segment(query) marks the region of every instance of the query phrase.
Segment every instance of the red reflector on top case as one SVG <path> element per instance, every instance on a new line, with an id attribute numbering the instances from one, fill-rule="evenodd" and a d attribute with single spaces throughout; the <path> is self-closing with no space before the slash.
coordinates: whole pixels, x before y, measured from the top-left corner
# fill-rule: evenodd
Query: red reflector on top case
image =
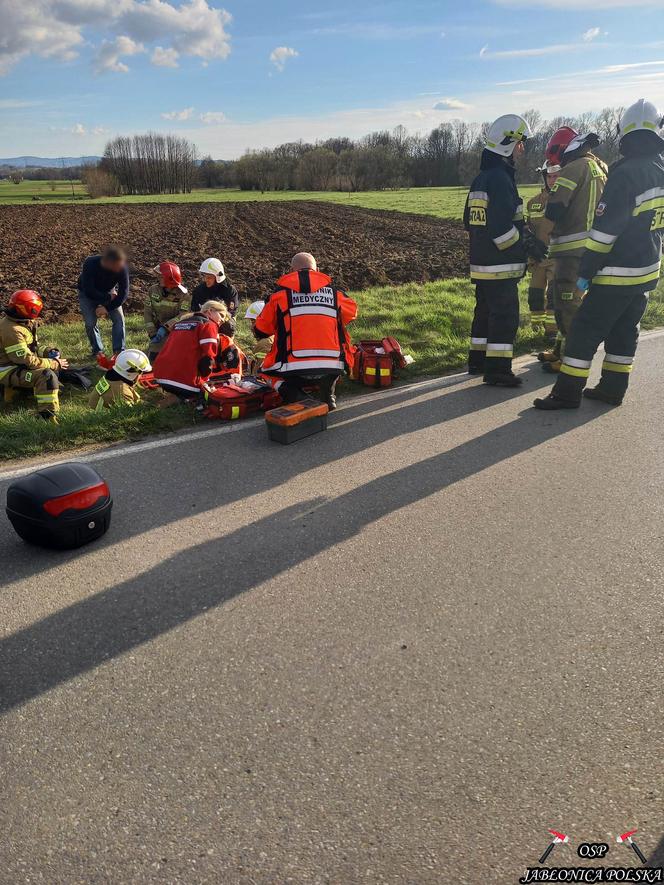
<path id="1" fill-rule="evenodd" d="M 66 495 L 49 500 L 43 504 L 44 509 L 52 516 L 56 517 L 68 510 L 83 510 L 95 505 L 100 498 L 110 497 L 110 491 L 106 483 L 102 482 L 92 487 Z"/>

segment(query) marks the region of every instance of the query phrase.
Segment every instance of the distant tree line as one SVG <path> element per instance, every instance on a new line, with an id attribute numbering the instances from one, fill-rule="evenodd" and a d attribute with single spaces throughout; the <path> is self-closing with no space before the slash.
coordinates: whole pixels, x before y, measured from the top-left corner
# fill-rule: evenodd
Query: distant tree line
<path id="1" fill-rule="evenodd" d="M 19 181 L 24 180 L 47 181 L 64 181 L 77 180 L 81 178 L 83 167 L 79 166 L 55 167 L 38 167 L 32 166 L 20 167 L 5 165 L 0 165 L 0 178 L 11 178 L 16 177 Z"/>
<path id="2" fill-rule="evenodd" d="M 136 195 L 145 194 L 166 194 L 189 193 L 198 180 L 197 174 L 198 168 L 196 147 L 185 139 L 174 135 L 162 135 L 155 132 L 131 137 L 118 137 L 108 142 L 101 161 L 97 168 L 97 179 L 101 174 L 109 188 L 119 193 Z M 93 171 L 87 170 L 85 178 L 94 177 Z"/>
<path id="3" fill-rule="evenodd" d="M 316 143 L 292 142 L 274 148 L 248 152 L 236 161 L 215 161 L 208 155 L 198 166 L 198 187 L 237 187 L 243 190 L 269 191 L 292 190 L 338 190 L 342 191 L 379 190 L 402 187 L 460 186 L 469 184 L 477 170 L 489 123 L 477 124 L 457 119 L 442 124 L 425 135 L 410 135 L 402 125 L 391 131 L 376 132 L 355 141 L 348 138 L 336 138 Z M 587 113 L 577 117 L 559 117 L 546 122 L 539 111 L 531 109 L 524 113 L 535 135 L 528 141 L 525 161 L 519 164 L 518 179 L 524 184 L 538 180 L 537 168 L 543 163 L 545 146 L 553 132 L 562 125 L 569 125 L 581 132 L 596 131 L 602 142 L 596 153 L 609 163 L 618 158 L 617 124 L 622 110 L 618 108 L 607 108 L 598 113 Z"/>

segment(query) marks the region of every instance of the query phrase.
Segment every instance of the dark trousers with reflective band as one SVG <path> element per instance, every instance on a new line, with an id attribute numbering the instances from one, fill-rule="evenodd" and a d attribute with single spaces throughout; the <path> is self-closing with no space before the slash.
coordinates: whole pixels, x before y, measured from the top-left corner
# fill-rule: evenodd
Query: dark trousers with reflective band
<path id="1" fill-rule="evenodd" d="M 518 279 L 476 281 L 476 302 L 471 331 L 471 342 L 469 354 L 469 367 L 483 371 L 485 375 L 510 372 L 513 354 L 513 346 L 519 323 Z"/>
<path id="2" fill-rule="evenodd" d="M 627 389 L 639 338 L 639 324 L 648 303 L 648 294 L 630 287 L 591 286 L 576 315 L 568 337 L 561 372 L 552 392 L 563 399 L 579 402 L 590 372 L 591 362 L 601 342 L 604 341 L 605 357 L 599 386 L 604 393 L 621 400 Z"/>
<path id="3" fill-rule="evenodd" d="M 541 323 L 551 324 L 554 322 L 553 289 L 552 283 L 554 266 L 551 259 L 535 264 L 532 268 L 528 294 L 528 302 L 532 324 Z"/>

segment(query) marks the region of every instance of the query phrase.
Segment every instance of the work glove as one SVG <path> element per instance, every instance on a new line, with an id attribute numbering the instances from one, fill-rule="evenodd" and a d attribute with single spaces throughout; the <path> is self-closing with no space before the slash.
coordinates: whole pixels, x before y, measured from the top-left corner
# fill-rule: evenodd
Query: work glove
<path id="1" fill-rule="evenodd" d="M 522 237 L 524 248 L 528 257 L 538 263 L 546 259 L 548 255 L 548 246 L 534 235 L 528 228 L 523 228 Z"/>
<path id="2" fill-rule="evenodd" d="M 164 326 L 160 326 L 155 334 L 150 340 L 150 344 L 154 345 L 158 345 L 165 339 L 168 334 L 168 330 Z"/>
<path id="3" fill-rule="evenodd" d="M 198 363 L 197 367 L 198 371 L 200 377 L 205 378 L 211 374 L 213 366 L 213 361 L 211 357 L 207 356 L 201 358 Z"/>

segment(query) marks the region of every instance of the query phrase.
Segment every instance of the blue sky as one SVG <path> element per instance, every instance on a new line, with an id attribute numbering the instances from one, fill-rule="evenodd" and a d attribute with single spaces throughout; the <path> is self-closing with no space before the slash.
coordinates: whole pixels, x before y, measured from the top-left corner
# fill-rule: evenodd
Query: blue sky
<path id="1" fill-rule="evenodd" d="M 661 0 L 467 0 L 448 2 L 389 0 L 383 3 L 305 0 L 25 0 L 0 0 L 0 157 L 27 154 L 53 156 L 101 153 L 108 136 L 152 130 L 180 132 L 216 158 L 233 158 L 245 150 L 297 139 L 314 140 L 335 135 L 357 135 L 402 124 L 412 131 L 425 131 L 454 116 L 481 122 L 503 113 L 537 106 L 545 116 L 593 110 L 646 97 L 664 107 L 664 18 Z"/>

